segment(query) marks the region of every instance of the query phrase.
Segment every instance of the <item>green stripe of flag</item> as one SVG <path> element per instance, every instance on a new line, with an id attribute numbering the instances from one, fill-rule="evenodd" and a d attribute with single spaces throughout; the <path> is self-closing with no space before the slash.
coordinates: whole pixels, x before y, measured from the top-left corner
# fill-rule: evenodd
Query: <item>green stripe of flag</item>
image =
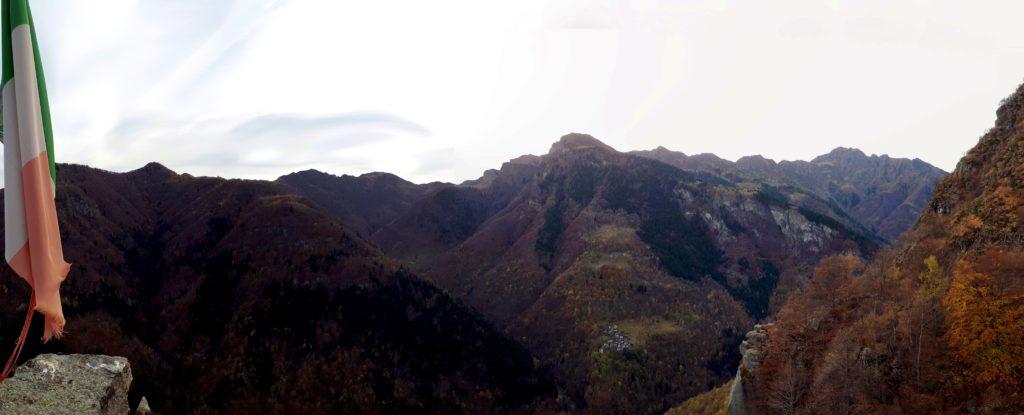
<path id="1" fill-rule="evenodd" d="M 2 0 L 0 3 L 0 15 L 2 15 L 2 76 L 0 80 L 5 85 L 14 75 L 12 49 L 11 35 L 13 27 L 11 25 L 10 7 L 11 0 Z"/>
<path id="2" fill-rule="evenodd" d="M 24 24 L 31 24 L 31 15 L 29 9 L 28 0 L 11 0 L 9 14 L 10 12 L 11 24 L 12 28 Z"/>
<path id="3" fill-rule="evenodd" d="M 14 77 L 13 62 L 13 51 L 11 41 L 11 34 L 14 28 L 24 24 L 28 25 L 31 35 L 38 90 L 40 102 L 40 109 L 51 178 L 56 181 L 56 173 L 53 134 L 50 110 L 44 72 L 35 29 L 33 22 L 31 10 L 27 0 L 1 0 L 0 5 L 0 11 L 3 15 L 2 20 L 3 41 L 2 74 L 0 85 L 4 85 Z"/>
<path id="4" fill-rule="evenodd" d="M 31 16 L 27 0 L 3 0 L 2 3 L 3 27 L 3 66 L 2 83 L 4 84 L 14 77 L 11 41 L 11 35 L 13 28 L 23 24 L 27 24 L 31 25 Z"/>

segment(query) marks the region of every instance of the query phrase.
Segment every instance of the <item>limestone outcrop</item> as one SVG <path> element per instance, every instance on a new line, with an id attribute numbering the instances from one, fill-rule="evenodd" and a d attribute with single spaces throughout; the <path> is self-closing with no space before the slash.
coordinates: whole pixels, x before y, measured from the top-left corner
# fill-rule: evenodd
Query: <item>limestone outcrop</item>
<path id="1" fill-rule="evenodd" d="M 728 415 L 746 415 L 750 413 L 747 403 L 754 392 L 753 388 L 755 379 L 764 356 L 764 349 L 768 340 L 767 330 L 772 324 L 756 324 L 754 329 L 746 334 L 746 339 L 741 343 L 740 348 L 742 359 L 729 393 Z"/>

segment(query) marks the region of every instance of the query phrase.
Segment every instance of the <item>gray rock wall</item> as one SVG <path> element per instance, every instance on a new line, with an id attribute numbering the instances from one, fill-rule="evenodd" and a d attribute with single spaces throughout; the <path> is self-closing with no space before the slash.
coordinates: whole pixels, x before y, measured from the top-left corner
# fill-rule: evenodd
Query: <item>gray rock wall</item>
<path id="1" fill-rule="evenodd" d="M 754 329 L 746 334 L 746 339 L 741 343 L 740 348 L 742 359 L 732 386 L 730 390 L 728 411 L 728 415 L 748 415 L 752 413 L 747 404 L 754 393 L 754 380 L 764 356 L 764 348 L 767 344 L 768 336 L 767 330 L 770 324 L 757 324 Z"/>
<path id="2" fill-rule="evenodd" d="M 64 414 L 89 415 L 123 415 L 129 413 L 128 392 L 132 379 L 130 366 L 126 358 L 97 355 L 65 355 L 43 354 L 17 368 L 14 376 L 0 383 L 0 415 Z"/>

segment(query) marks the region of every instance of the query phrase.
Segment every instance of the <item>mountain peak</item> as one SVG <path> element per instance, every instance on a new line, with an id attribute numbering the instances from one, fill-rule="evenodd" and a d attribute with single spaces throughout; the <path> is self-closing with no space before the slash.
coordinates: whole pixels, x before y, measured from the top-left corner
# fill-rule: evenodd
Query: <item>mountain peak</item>
<path id="1" fill-rule="evenodd" d="M 162 179 L 172 177 L 178 174 L 158 162 L 149 162 L 144 166 L 135 170 L 128 172 L 129 175 L 137 177 L 141 176 Z"/>
<path id="2" fill-rule="evenodd" d="M 337 176 L 315 169 L 308 169 L 305 170 L 294 172 L 279 177 L 277 180 L 285 182 L 303 180 L 322 180 L 330 178 L 336 178 Z"/>
<path id="3" fill-rule="evenodd" d="M 135 171 L 153 171 L 172 172 L 171 170 L 160 163 L 156 162 L 150 162 Z"/>
<path id="4" fill-rule="evenodd" d="M 564 136 L 557 142 L 552 145 L 549 154 L 556 154 L 570 151 L 581 150 L 591 148 L 599 148 L 608 151 L 616 152 L 613 148 L 607 145 L 590 135 L 578 133 L 571 133 Z"/>
<path id="5" fill-rule="evenodd" d="M 859 158 L 867 158 L 868 156 L 862 151 L 856 148 L 838 147 L 828 153 L 817 157 L 812 160 L 812 162 L 831 161 L 835 161 Z"/>
<path id="6" fill-rule="evenodd" d="M 749 156 L 745 156 L 738 159 L 736 163 L 742 168 L 745 167 L 752 167 L 773 166 L 777 164 L 774 160 L 766 158 L 761 155 L 753 155 Z"/>
<path id="7" fill-rule="evenodd" d="M 372 182 L 395 183 L 411 183 L 397 175 L 391 173 L 385 172 L 371 172 L 360 175 L 359 178 Z"/>

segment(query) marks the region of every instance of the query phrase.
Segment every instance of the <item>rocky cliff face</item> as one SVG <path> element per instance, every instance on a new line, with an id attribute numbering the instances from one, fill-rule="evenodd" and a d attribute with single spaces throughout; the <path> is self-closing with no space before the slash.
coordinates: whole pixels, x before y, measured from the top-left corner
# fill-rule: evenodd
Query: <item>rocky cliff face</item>
<path id="1" fill-rule="evenodd" d="M 130 411 L 128 392 L 133 379 L 130 366 L 126 358 L 97 355 L 64 355 L 44 354 L 34 358 L 17 368 L 14 376 L 0 383 L 0 414 L 9 415 L 127 415 Z"/>
<path id="2" fill-rule="evenodd" d="M 742 177 L 747 180 L 761 181 L 780 187 L 791 186 L 814 195 L 846 214 L 857 223 L 865 226 L 881 238 L 892 241 L 911 227 L 927 204 L 935 185 L 945 172 L 918 159 L 891 158 L 887 156 L 868 156 L 856 149 L 840 148 L 809 161 L 786 161 L 778 162 L 759 156 L 743 157 L 734 163 L 709 155 L 689 156 L 660 147 L 654 150 L 633 152 L 638 155 L 662 161 L 686 170 L 715 172 L 727 176 Z"/>
<path id="3" fill-rule="evenodd" d="M 741 361 L 729 391 L 727 410 L 728 415 L 746 415 L 751 413 L 748 402 L 755 394 L 755 385 L 761 363 L 765 354 L 768 338 L 768 329 L 772 324 L 763 325 L 759 324 L 754 326 L 754 330 L 748 332 L 740 346 Z"/>

